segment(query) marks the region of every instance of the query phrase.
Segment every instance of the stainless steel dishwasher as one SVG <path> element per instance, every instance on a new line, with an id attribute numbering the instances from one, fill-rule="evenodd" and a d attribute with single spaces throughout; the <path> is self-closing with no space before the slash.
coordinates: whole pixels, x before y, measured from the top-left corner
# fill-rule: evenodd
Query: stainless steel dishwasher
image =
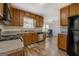
<path id="1" fill-rule="evenodd" d="M 38 32 L 38 41 L 42 41 L 43 39 L 43 32 Z"/>

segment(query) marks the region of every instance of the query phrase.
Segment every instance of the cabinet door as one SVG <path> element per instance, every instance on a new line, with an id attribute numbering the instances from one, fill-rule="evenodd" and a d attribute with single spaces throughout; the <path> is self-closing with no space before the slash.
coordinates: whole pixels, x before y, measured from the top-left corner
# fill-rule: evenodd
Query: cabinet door
<path id="1" fill-rule="evenodd" d="M 16 26 L 23 26 L 23 24 L 24 12 L 18 9 L 12 8 L 13 7 L 10 8 L 12 19 L 11 20 L 11 24 L 9 25 Z"/>
<path id="2" fill-rule="evenodd" d="M 23 39 L 23 43 L 24 45 L 28 45 L 29 35 L 27 33 L 23 33 L 23 37 L 22 35 Z"/>
<path id="3" fill-rule="evenodd" d="M 10 7 L 11 18 L 11 22 L 10 25 L 14 25 L 14 8 Z"/>
<path id="4" fill-rule="evenodd" d="M 67 49 L 67 36 L 62 34 L 59 34 L 58 37 L 58 48 L 60 48 L 66 51 Z"/>
<path id="5" fill-rule="evenodd" d="M 39 27 L 39 17 L 36 16 L 36 27 Z"/>
<path id="6" fill-rule="evenodd" d="M 35 15 L 34 14 L 30 14 L 31 18 L 35 19 Z"/>
<path id="7" fill-rule="evenodd" d="M 32 33 L 23 33 L 23 41 L 24 45 L 29 45 L 33 43 L 33 37 Z"/>
<path id="8" fill-rule="evenodd" d="M 60 22 L 61 26 L 67 26 L 68 25 L 68 21 L 69 11 L 69 6 L 67 6 L 65 7 L 60 9 L 60 20 L 61 24 Z"/>
<path id="9" fill-rule="evenodd" d="M 16 9 L 14 9 L 14 26 L 19 26 L 20 24 L 20 10 Z"/>
<path id="10" fill-rule="evenodd" d="M 33 35 L 33 43 L 39 42 L 38 41 L 38 34 L 36 33 L 31 34 Z"/>
<path id="11" fill-rule="evenodd" d="M 24 11 L 20 11 L 20 26 L 23 26 L 24 15 Z"/>
<path id="12" fill-rule="evenodd" d="M 3 16 L 3 3 L 0 3 L 0 18 L 4 17 Z"/>
<path id="13" fill-rule="evenodd" d="M 29 37 L 28 42 L 29 45 L 33 43 L 33 37 L 32 33 L 29 33 Z"/>
<path id="14" fill-rule="evenodd" d="M 40 17 L 39 20 L 40 23 L 39 24 L 40 27 L 43 27 L 43 18 Z"/>
<path id="15" fill-rule="evenodd" d="M 43 18 L 38 16 L 36 16 L 36 27 L 43 27 Z"/>
<path id="16" fill-rule="evenodd" d="M 75 4 L 71 4 L 70 7 L 70 16 L 72 16 L 79 15 L 79 3 L 73 3 Z"/>

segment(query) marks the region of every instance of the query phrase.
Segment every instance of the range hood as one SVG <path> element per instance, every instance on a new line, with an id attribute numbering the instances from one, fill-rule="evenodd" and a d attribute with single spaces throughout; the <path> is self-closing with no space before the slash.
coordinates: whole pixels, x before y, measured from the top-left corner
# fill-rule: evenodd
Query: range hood
<path id="1" fill-rule="evenodd" d="M 8 7 L 10 7 L 8 3 L 4 3 L 3 6 L 3 13 L 2 24 L 6 25 L 10 24 L 11 19 L 10 8 Z"/>
<path id="2" fill-rule="evenodd" d="M 0 20 L 1 18 L 2 20 L 3 16 L 0 12 Z"/>

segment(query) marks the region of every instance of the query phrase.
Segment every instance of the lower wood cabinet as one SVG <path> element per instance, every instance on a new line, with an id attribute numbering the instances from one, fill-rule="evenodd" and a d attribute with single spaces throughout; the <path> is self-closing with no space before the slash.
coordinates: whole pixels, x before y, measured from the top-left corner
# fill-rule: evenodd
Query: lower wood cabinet
<path id="1" fill-rule="evenodd" d="M 32 33 L 32 37 L 33 43 L 38 42 L 38 34 L 36 33 Z"/>
<path id="2" fill-rule="evenodd" d="M 58 34 L 58 48 L 63 50 L 67 51 L 67 35 L 65 34 Z"/>
<path id="3" fill-rule="evenodd" d="M 23 34 L 22 39 L 23 37 L 23 42 L 25 46 L 28 45 L 32 44 L 33 43 L 37 43 L 39 40 L 38 36 L 40 35 L 36 32 L 27 32 L 29 33 L 25 32 L 23 33 L 21 34 Z M 46 33 L 44 31 L 43 36 L 42 42 L 43 41 L 46 39 Z"/>
<path id="4" fill-rule="evenodd" d="M 26 32 L 22 34 L 24 35 L 21 37 L 23 37 L 23 41 L 24 45 L 29 45 L 33 43 L 38 42 L 38 34 L 35 32 L 33 32 L 27 33 Z"/>

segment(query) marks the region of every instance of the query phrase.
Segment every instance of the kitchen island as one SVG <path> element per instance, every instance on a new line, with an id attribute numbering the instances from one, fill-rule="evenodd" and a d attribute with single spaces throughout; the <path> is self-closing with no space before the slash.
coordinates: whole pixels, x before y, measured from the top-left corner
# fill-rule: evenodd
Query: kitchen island
<path id="1" fill-rule="evenodd" d="M 20 39 L 15 39 L 17 40 L 10 40 L 4 41 L 0 41 L 0 55 L 12 55 L 10 54 L 18 51 L 22 51 L 24 49 L 22 49 L 24 46 Z"/>

